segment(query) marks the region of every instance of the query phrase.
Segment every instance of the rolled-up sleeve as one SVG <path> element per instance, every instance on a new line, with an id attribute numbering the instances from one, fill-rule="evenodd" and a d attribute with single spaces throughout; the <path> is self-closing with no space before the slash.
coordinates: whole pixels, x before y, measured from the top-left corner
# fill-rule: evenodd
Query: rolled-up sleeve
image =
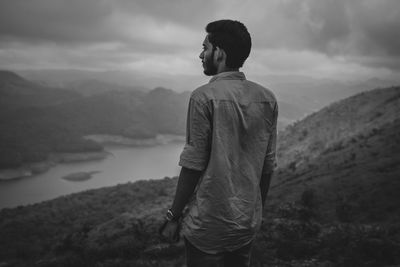
<path id="1" fill-rule="evenodd" d="M 186 139 L 186 143 L 182 153 L 181 152 L 179 165 L 186 168 L 200 171 L 205 170 L 208 164 L 211 145 L 211 124 L 212 126 L 210 111 L 207 105 L 203 104 L 191 97 L 189 103 L 187 118 Z"/>
<path id="2" fill-rule="evenodd" d="M 265 156 L 263 170 L 264 173 L 269 173 L 273 171 L 277 166 L 276 153 L 277 133 L 277 126 L 278 110 L 278 106 L 276 102 L 275 105 L 273 113 L 273 120 L 272 129 L 270 137 L 268 141 L 267 151 Z"/>

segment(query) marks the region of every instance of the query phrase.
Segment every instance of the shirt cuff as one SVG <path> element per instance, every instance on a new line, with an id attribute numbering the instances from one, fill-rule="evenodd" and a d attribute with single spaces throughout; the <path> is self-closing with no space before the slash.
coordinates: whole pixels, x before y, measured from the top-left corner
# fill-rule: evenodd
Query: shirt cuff
<path id="1" fill-rule="evenodd" d="M 208 152 L 187 144 L 186 144 L 180 156 L 179 166 L 181 166 L 189 169 L 201 171 L 205 170 L 208 164 L 209 157 L 209 153 Z"/>

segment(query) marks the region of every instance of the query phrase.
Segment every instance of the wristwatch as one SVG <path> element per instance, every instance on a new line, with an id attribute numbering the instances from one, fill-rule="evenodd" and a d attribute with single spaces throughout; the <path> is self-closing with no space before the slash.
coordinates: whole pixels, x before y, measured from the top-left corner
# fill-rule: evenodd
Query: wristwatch
<path id="1" fill-rule="evenodd" d="M 167 213 L 166 214 L 166 220 L 169 221 L 174 221 L 178 219 L 173 213 L 171 210 L 172 209 L 168 209 Z"/>

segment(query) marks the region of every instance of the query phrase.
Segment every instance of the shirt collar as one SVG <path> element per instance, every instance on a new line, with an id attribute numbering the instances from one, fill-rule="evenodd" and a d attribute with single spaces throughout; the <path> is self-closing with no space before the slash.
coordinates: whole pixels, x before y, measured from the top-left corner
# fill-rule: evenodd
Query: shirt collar
<path id="1" fill-rule="evenodd" d="M 222 72 L 212 77 L 209 82 L 210 83 L 220 80 L 246 80 L 246 78 L 243 72 L 235 71 L 229 71 L 225 72 Z"/>

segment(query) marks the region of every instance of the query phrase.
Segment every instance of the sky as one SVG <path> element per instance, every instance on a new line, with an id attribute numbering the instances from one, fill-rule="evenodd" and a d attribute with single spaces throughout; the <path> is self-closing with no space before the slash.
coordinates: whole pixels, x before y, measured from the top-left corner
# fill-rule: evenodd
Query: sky
<path id="1" fill-rule="evenodd" d="M 246 25 L 252 37 L 253 47 L 249 58 L 242 69 L 251 75 L 302 75 L 315 78 L 358 80 L 374 78 L 395 78 L 400 76 L 400 0 L 208 0 L 23 0 L 0 0 L 0 69 L 17 70 L 62 69 L 72 69 L 98 71 L 131 71 L 135 73 L 150 73 L 168 77 L 202 75 L 201 61 L 198 56 L 206 33 L 204 29 L 208 22 L 220 19 L 239 20 Z"/>

